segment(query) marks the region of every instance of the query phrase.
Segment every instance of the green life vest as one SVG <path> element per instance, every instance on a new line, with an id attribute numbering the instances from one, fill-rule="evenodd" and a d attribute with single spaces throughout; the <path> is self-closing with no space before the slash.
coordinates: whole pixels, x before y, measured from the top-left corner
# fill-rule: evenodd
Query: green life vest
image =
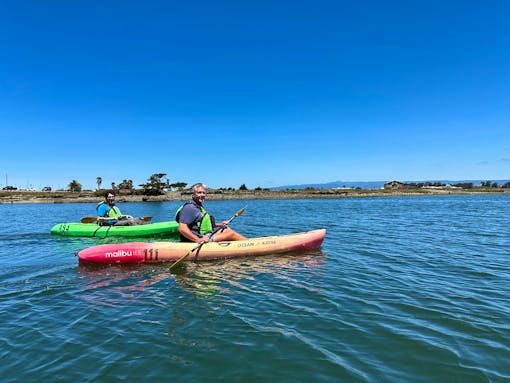
<path id="1" fill-rule="evenodd" d="M 214 217 L 209 214 L 202 206 L 200 206 L 193 201 L 189 201 L 184 204 L 176 211 L 176 215 L 175 220 L 179 222 L 180 213 L 184 206 L 188 204 L 192 204 L 198 208 L 201 212 L 201 218 L 195 222 L 192 223 L 190 229 L 192 231 L 196 231 L 202 235 L 207 234 L 212 232 L 215 224 L 214 221 Z"/>
<path id="2" fill-rule="evenodd" d="M 114 205 L 107 211 L 107 213 L 106 217 L 115 218 L 113 219 L 120 218 L 122 215 L 119 208 Z M 98 203 L 96 207 L 96 211 L 98 210 L 100 206 L 106 203 L 105 201 L 102 201 Z"/>

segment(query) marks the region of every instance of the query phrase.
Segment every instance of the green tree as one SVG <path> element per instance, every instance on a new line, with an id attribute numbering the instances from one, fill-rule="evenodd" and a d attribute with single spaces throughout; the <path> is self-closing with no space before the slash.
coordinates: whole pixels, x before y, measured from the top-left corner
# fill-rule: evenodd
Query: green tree
<path id="1" fill-rule="evenodd" d="M 158 173 L 150 176 L 147 183 L 138 185 L 143 188 L 143 195 L 164 195 L 164 189 L 167 185 L 167 183 L 162 181 L 162 178 L 167 175 L 164 173 Z"/>
<path id="2" fill-rule="evenodd" d="M 118 186 L 118 189 L 128 190 L 131 195 L 133 192 L 133 181 L 124 179 Z"/>
<path id="3" fill-rule="evenodd" d="M 130 190 L 133 189 L 133 182 L 132 180 L 128 180 L 124 179 L 118 186 L 119 189 L 126 189 Z"/>
<path id="4" fill-rule="evenodd" d="M 458 183 L 453 185 L 453 186 L 460 187 L 464 189 L 469 189 L 473 188 L 473 183 L 471 182 L 467 183 Z"/>
<path id="5" fill-rule="evenodd" d="M 82 190 L 82 186 L 78 181 L 74 180 L 73 180 L 69 183 L 68 187 L 69 191 L 74 192 L 81 192 Z"/>
<path id="6" fill-rule="evenodd" d="M 96 180 L 97 185 L 97 189 L 99 190 L 101 189 L 102 179 L 101 177 L 97 177 Z"/>
<path id="7" fill-rule="evenodd" d="M 187 183 L 181 182 L 178 182 L 170 184 L 170 187 L 173 188 L 178 188 L 176 189 L 180 190 L 184 189 L 187 185 Z"/>
<path id="8" fill-rule="evenodd" d="M 239 190 L 248 190 L 247 186 L 243 183 L 239 188 Z"/>

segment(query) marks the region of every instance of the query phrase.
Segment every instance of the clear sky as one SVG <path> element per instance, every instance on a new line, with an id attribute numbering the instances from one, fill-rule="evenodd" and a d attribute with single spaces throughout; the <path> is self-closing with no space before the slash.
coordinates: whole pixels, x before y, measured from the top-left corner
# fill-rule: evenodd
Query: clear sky
<path id="1" fill-rule="evenodd" d="M 336 181 L 510 179 L 510 1 L 421 0 L 299 1 L 258 0 L 214 1 L 136 1 L 0 0 L 0 185 L 65 188 L 74 178 L 86 188 L 95 188 L 98 175 L 106 186 L 130 178 L 136 186 L 155 173 L 166 173 L 171 182 L 203 182 L 212 187 L 238 187 L 243 183 L 250 188 Z"/>

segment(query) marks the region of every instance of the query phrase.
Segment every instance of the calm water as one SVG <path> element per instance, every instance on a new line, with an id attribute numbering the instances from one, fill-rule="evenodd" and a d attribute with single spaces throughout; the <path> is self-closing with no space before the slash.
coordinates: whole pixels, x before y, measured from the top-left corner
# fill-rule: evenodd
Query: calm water
<path id="1" fill-rule="evenodd" d="M 80 249 L 113 239 L 60 238 L 48 234 L 53 223 L 75 221 L 94 212 L 94 204 L 0 205 L 0 382 L 81 382 L 147 381 L 152 383 L 174 381 L 209 382 L 510 382 L 510 195 L 415 197 L 325 200 L 238 201 L 208 202 L 208 207 L 219 219 L 226 219 L 246 204 L 249 208 L 232 225 L 249 236 L 281 234 L 325 227 L 329 230 L 321 250 L 284 256 L 271 256 L 191 264 L 183 275 L 169 275 L 168 264 L 124 267 L 80 267 L 74 253 Z M 172 219 L 177 203 L 120 204 L 124 213 L 153 216 L 155 221 Z"/>

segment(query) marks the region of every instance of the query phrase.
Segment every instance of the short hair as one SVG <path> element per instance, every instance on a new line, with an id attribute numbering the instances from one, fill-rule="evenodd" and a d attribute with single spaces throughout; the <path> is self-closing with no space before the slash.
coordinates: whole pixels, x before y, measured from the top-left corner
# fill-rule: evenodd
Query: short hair
<path id="1" fill-rule="evenodd" d="M 115 197 L 115 192 L 112 190 L 107 190 L 104 195 L 105 200 L 109 194 L 113 194 Z"/>
<path id="2" fill-rule="evenodd" d="M 206 187 L 206 185 L 202 183 L 197 183 L 195 184 L 191 187 L 193 195 L 194 194 L 196 193 L 198 188 L 201 187 L 205 189 Z"/>

